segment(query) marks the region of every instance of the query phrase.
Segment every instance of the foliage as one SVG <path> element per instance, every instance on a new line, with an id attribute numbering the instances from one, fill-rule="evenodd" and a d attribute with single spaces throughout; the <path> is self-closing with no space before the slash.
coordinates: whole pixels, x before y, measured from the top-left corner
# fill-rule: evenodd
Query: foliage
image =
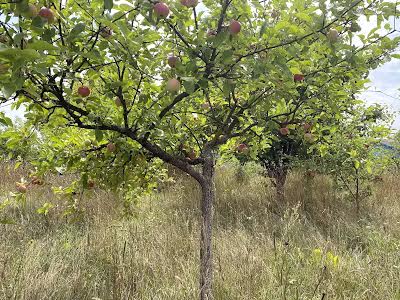
<path id="1" fill-rule="evenodd" d="M 4 161 L 8 160 L 12 160 L 19 163 L 32 161 L 38 154 L 39 150 L 39 141 L 38 137 L 37 132 L 34 127 L 30 126 L 29 124 L 25 124 L 21 122 L 17 122 L 16 124 L 9 123 L 7 127 L 0 128 L 0 160 Z"/>
<path id="2" fill-rule="evenodd" d="M 380 145 L 384 139 L 389 136 L 390 130 L 387 126 L 388 117 L 385 113 L 383 108 L 379 106 L 372 106 L 364 110 L 360 107 L 353 111 L 353 116 L 343 120 L 337 124 L 340 129 L 333 134 L 323 135 L 323 143 L 318 146 L 320 157 L 316 157 L 310 164 L 314 164 L 313 168 L 319 171 L 333 176 L 340 187 L 347 191 L 351 200 L 355 202 L 359 211 L 362 200 L 371 195 L 371 185 L 374 179 L 379 178 L 390 163 L 390 157 L 379 150 Z"/>
<path id="3" fill-rule="evenodd" d="M 154 0 L 138 0 L 131 2 L 115 2 L 107 0 L 40 2 L 47 7 L 39 9 L 27 0 L 1 5 L 0 81 L 3 102 L 12 101 L 14 107 L 25 106 L 27 119 L 31 124 L 48 123 L 64 139 L 55 143 L 62 155 L 48 161 L 56 164 L 60 160 L 71 169 L 82 170 L 83 186 L 89 176 L 82 164 L 94 162 L 95 175 L 108 174 L 110 162 L 121 167 L 126 161 L 147 166 L 148 157 L 156 157 L 182 170 L 198 181 L 203 191 L 202 212 L 202 299 L 211 298 L 211 264 L 212 210 L 215 193 L 214 185 L 215 155 L 218 150 L 229 151 L 243 138 L 253 140 L 251 155 L 256 156 L 259 151 L 267 148 L 273 136 L 267 135 L 305 104 L 312 113 L 327 105 L 333 110 L 351 106 L 349 95 L 361 89 L 365 83 L 360 77 L 388 59 L 400 40 L 388 20 L 399 12 L 397 3 L 380 1 L 344 0 L 328 3 L 324 1 L 267 1 L 203 0 L 201 5 L 190 10 L 178 1 L 168 1 L 170 9 Z M 377 18 L 377 25 L 364 35 L 358 25 L 364 16 Z M 88 155 L 79 145 L 81 136 L 89 136 L 94 151 Z M 177 63 L 170 64 L 168 57 L 172 53 Z M 103 154 L 105 144 L 110 153 Z"/>

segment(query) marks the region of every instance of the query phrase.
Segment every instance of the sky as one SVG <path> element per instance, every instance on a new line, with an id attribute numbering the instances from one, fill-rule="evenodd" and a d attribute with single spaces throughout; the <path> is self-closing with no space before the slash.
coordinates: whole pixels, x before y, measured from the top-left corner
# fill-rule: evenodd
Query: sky
<path id="1" fill-rule="evenodd" d="M 395 119 L 392 127 L 396 129 L 400 129 L 400 59 L 394 59 L 375 70 L 370 73 L 369 78 L 371 81 L 368 90 L 361 94 L 360 97 L 368 104 L 376 103 L 386 105 L 393 114 Z"/>
<path id="2" fill-rule="evenodd" d="M 400 129 L 400 59 L 394 59 L 369 73 L 370 82 L 368 86 L 368 90 L 360 94 L 360 98 L 364 100 L 369 105 L 377 103 L 387 106 L 390 112 L 392 112 L 394 117 L 394 122 L 392 126 L 395 129 Z M 9 104 L 6 105 L 0 105 L 0 111 L 6 112 L 6 115 L 14 119 L 18 117 L 23 118 L 23 110 L 16 111 L 11 109 Z M 375 20 L 362 20 L 361 24 L 362 32 L 368 33 Z M 396 26 L 400 26 L 400 22 L 397 22 Z M 390 23 L 394 23 L 392 19 Z"/>

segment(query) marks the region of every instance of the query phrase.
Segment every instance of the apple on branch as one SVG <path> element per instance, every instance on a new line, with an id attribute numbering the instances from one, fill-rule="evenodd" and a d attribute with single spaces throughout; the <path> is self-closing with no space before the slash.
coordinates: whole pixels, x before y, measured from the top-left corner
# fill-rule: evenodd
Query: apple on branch
<path id="1" fill-rule="evenodd" d="M 302 74 L 294 74 L 293 77 L 294 81 L 297 82 L 302 82 L 304 80 L 305 76 Z"/>
<path id="2" fill-rule="evenodd" d="M 165 18 L 169 16 L 170 10 L 167 4 L 166 4 L 162 2 L 158 2 L 160 3 L 156 3 L 153 8 L 155 14 L 160 18 Z"/>
<path id="3" fill-rule="evenodd" d="M 241 30 L 241 23 L 239 21 L 235 20 L 231 20 L 229 27 L 230 33 L 233 35 L 237 35 Z"/>
<path id="4" fill-rule="evenodd" d="M 327 37 L 329 41 L 333 43 L 338 41 L 339 35 L 338 31 L 336 29 L 332 28 L 330 28 L 327 34 Z"/>
<path id="5" fill-rule="evenodd" d="M 290 134 L 289 128 L 285 127 L 283 127 L 279 129 L 279 133 L 283 136 L 285 136 L 289 135 L 289 132 Z"/>
<path id="6" fill-rule="evenodd" d="M 248 144 L 242 143 L 241 143 L 237 146 L 237 150 L 239 153 L 248 154 L 250 149 L 249 148 L 247 145 Z"/>
<path id="7" fill-rule="evenodd" d="M 54 23 L 55 19 L 55 14 L 51 9 L 46 7 L 42 7 L 39 12 L 38 15 L 44 20 L 48 22 L 46 23 Z"/>
<path id="8" fill-rule="evenodd" d="M 168 61 L 168 65 L 172 68 L 175 68 L 176 67 L 178 62 L 180 61 L 178 57 L 172 54 L 170 56 L 169 54 L 167 61 Z"/>
<path id="9" fill-rule="evenodd" d="M 85 86 L 80 86 L 78 89 L 78 94 L 82 97 L 87 97 L 89 96 L 91 92 L 89 87 Z"/>
<path id="10" fill-rule="evenodd" d="M 181 85 L 178 79 L 174 78 L 172 78 L 168 80 L 166 86 L 167 91 L 174 93 L 179 91 Z"/>

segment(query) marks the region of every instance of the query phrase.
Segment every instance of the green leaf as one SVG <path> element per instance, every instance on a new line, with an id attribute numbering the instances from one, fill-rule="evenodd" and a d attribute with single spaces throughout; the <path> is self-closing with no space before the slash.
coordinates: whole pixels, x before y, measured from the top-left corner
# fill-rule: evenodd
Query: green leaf
<path id="1" fill-rule="evenodd" d="M 83 32 L 84 32 L 85 28 L 86 27 L 84 23 L 80 23 L 76 24 L 69 34 L 68 39 L 69 41 L 73 41 L 74 40 Z"/>
<path id="2" fill-rule="evenodd" d="M 28 44 L 27 48 L 30 49 L 32 49 L 42 51 L 48 50 L 49 51 L 53 50 L 57 50 L 58 48 L 49 43 L 45 41 L 36 41 L 36 42 Z"/>
<path id="3" fill-rule="evenodd" d="M 103 132 L 100 130 L 95 130 L 95 135 L 96 141 L 100 142 L 101 141 L 103 140 Z"/>
<path id="4" fill-rule="evenodd" d="M 104 9 L 109 10 L 111 10 L 113 7 L 113 0 L 104 0 Z"/>
<path id="5" fill-rule="evenodd" d="M 183 86 L 184 86 L 186 91 L 188 94 L 192 94 L 195 90 L 195 85 L 194 78 L 190 77 L 186 77 L 182 78 L 183 82 Z"/>

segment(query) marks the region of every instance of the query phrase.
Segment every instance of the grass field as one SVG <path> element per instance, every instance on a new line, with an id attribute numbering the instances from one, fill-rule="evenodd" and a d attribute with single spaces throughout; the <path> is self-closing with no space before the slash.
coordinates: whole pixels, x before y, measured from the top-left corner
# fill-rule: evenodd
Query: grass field
<path id="1" fill-rule="evenodd" d="M 252 166 L 242 173 L 232 166 L 220 166 L 217 175 L 217 201 L 215 209 L 214 252 L 214 299 L 288 299 L 377 299 L 388 300 L 400 299 L 400 194 L 399 175 L 386 175 L 382 182 L 375 183 L 373 194 L 363 205 L 360 216 L 355 213 L 354 205 L 335 189 L 328 177 L 317 176 L 312 184 L 312 190 L 305 190 L 303 176 L 299 173 L 291 174 L 286 191 L 287 205 L 275 203 L 273 190 L 268 180 L 257 174 Z M 50 184 L 65 185 L 68 179 L 55 177 L 46 179 L 46 185 L 28 190 L 26 205 L 12 204 L 0 212 L 0 217 L 12 218 L 16 223 L 0 226 L 0 299 L 165 299 L 184 300 L 197 298 L 198 276 L 199 217 L 198 212 L 199 192 L 195 183 L 183 177 L 176 178 L 176 182 L 150 197 L 143 198 L 134 209 L 135 217 L 122 218 L 122 204 L 117 195 L 97 189 L 90 191 L 76 205 L 83 213 L 80 220 L 72 223 L 70 217 L 62 216 L 66 200 L 51 193 Z M 3 165 L 0 169 L 0 203 L 5 201 L 24 171 L 12 171 Z M 34 212 L 46 202 L 51 202 L 55 205 L 47 217 Z"/>

